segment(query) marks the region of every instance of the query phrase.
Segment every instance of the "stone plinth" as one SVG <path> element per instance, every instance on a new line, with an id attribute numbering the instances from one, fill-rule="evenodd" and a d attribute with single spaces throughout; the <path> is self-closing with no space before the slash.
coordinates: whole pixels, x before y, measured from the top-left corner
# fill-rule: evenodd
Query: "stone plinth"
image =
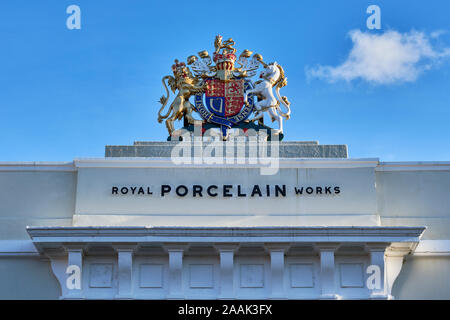
<path id="1" fill-rule="evenodd" d="M 348 152 L 347 145 L 321 145 L 316 141 L 281 141 L 279 144 L 279 158 L 348 158 Z M 138 141 L 130 146 L 105 146 L 105 157 L 109 158 L 124 157 L 141 157 L 158 158 L 171 157 L 172 149 L 180 142 L 170 141 L 159 142 L 157 141 Z M 251 148 L 255 146 L 248 142 L 244 144 L 235 144 L 234 147 L 236 155 L 239 146 L 244 147 L 246 157 L 248 158 Z M 269 141 L 267 145 L 269 156 L 274 149 Z M 205 142 L 202 147 L 203 149 L 208 146 L 211 142 Z M 226 144 L 223 145 L 223 154 L 226 154 Z M 194 145 L 191 148 L 194 155 Z"/>

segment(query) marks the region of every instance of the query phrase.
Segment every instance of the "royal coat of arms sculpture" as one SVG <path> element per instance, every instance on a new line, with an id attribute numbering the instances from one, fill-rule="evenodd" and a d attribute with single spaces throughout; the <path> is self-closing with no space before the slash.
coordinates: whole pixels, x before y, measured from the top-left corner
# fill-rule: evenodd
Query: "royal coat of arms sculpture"
<path id="1" fill-rule="evenodd" d="M 274 139 L 273 134 L 280 141 L 283 137 L 283 119 L 290 119 L 290 103 L 285 96 L 280 96 L 279 90 L 288 84 L 283 68 L 275 62 L 266 64 L 260 54 L 254 54 L 248 50 L 244 50 L 237 61 L 234 42 L 231 38 L 225 41 L 218 35 L 215 40 L 215 49 L 212 59 L 206 50 L 198 53 L 198 57 L 194 55 L 188 57 L 187 64 L 176 60 L 172 68 L 173 76 L 165 76 L 162 80 L 167 95 L 160 98 L 161 107 L 158 113 L 158 122 L 165 120 L 169 135 L 168 141 L 174 137 L 180 137 L 179 130 L 175 130 L 174 121 L 184 119 L 184 125 L 182 129 L 193 131 L 194 123 L 202 122 L 202 133 L 211 128 L 219 128 L 223 139 L 227 141 L 230 128 L 242 129 L 244 133 L 253 128 L 257 132 L 263 129 L 272 132 L 268 139 Z M 170 95 L 166 82 L 176 96 L 165 115 L 161 114 L 166 106 Z M 264 113 L 269 114 L 270 120 L 278 122 L 278 128 L 272 129 L 264 124 Z M 252 78 L 256 75 L 261 65 L 263 69 L 257 82 L 253 82 Z M 193 117 L 193 112 L 197 113 L 201 119 L 197 120 Z M 194 104 L 189 101 L 192 96 Z"/>

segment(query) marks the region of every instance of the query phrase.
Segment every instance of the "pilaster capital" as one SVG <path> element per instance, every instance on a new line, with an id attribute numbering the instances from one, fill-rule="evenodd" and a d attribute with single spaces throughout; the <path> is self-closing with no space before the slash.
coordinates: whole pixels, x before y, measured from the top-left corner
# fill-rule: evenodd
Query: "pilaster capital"
<path id="1" fill-rule="evenodd" d="M 273 252 L 284 252 L 288 251 L 291 246 L 291 244 L 287 243 L 268 243 L 263 245 L 266 251 L 270 253 Z"/>
<path id="2" fill-rule="evenodd" d="M 387 242 L 381 243 L 373 242 L 375 243 L 366 243 L 365 245 L 366 251 L 371 252 L 385 252 L 388 247 L 390 246 L 390 243 L 385 243 Z"/>
<path id="3" fill-rule="evenodd" d="M 122 252 L 131 252 L 133 253 L 137 251 L 138 247 L 138 245 L 136 244 L 113 244 L 112 246 L 113 248 L 117 253 Z"/>
<path id="4" fill-rule="evenodd" d="M 87 245 L 83 243 L 72 243 L 68 244 L 63 244 L 63 246 L 66 252 L 69 253 L 74 253 L 78 252 L 84 255 L 84 254 L 87 249 Z"/>
<path id="5" fill-rule="evenodd" d="M 167 252 L 169 253 L 174 252 L 180 252 L 184 254 L 184 252 L 188 250 L 189 246 L 189 244 L 185 243 L 173 244 L 169 243 L 171 244 L 163 244 L 163 249 Z"/>
<path id="6" fill-rule="evenodd" d="M 67 253 L 68 253 L 64 247 L 60 246 L 59 247 L 51 248 L 46 248 L 44 251 L 44 255 L 50 259 L 53 259 L 63 257 L 67 257 Z"/>
<path id="7" fill-rule="evenodd" d="M 334 252 L 340 247 L 341 243 L 328 242 L 326 243 L 316 243 L 314 247 L 317 250 L 320 252 Z"/>
<path id="8" fill-rule="evenodd" d="M 233 243 L 216 243 L 215 245 L 214 243 L 214 247 L 219 253 L 222 252 L 236 252 L 239 248 L 239 244 Z"/>
<path id="9" fill-rule="evenodd" d="M 385 253 L 387 257 L 403 257 L 407 255 L 413 251 L 414 245 L 411 245 L 411 243 L 394 243 L 388 247 L 385 252 Z"/>

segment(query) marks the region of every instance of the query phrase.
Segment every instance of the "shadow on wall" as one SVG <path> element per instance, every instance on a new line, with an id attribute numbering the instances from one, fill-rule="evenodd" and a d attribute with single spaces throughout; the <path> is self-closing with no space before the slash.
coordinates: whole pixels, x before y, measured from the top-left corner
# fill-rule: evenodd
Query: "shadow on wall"
<path id="1" fill-rule="evenodd" d="M 402 270 L 393 287 L 392 294 L 397 300 L 416 299 L 421 299 L 434 300 L 443 299 L 447 300 L 450 296 L 450 256 L 435 257 L 417 256 L 408 256 L 405 261 Z"/>
<path id="2" fill-rule="evenodd" d="M 41 260 L 37 257 L 25 257 L 10 258 L 0 258 L 0 299 L 7 300 L 25 300 L 29 299 L 44 300 L 52 299 L 59 300 L 61 290 L 57 280 L 51 270 L 50 262 Z"/>

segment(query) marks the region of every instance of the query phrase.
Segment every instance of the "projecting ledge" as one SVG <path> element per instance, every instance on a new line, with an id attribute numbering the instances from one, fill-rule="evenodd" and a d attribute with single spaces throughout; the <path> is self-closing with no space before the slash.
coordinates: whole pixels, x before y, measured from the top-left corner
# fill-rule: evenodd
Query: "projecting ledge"
<path id="1" fill-rule="evenodd" d="M 60 248 L 72 243 L 81 245 L 127 243 L 131 244 L 190 243 L 210 243 L 214 244 L 227 243 L 285 243 L 289 244 L 294 243 L 384 243 L 388 244 L 397 243 L 407 244 L 408 249 L 413 251 L 426 227 L 264 227 L 242 228 L 212 227 L 28 227 L 27 230 L 36 247 L 41 253 L 47 249 Z"/>

